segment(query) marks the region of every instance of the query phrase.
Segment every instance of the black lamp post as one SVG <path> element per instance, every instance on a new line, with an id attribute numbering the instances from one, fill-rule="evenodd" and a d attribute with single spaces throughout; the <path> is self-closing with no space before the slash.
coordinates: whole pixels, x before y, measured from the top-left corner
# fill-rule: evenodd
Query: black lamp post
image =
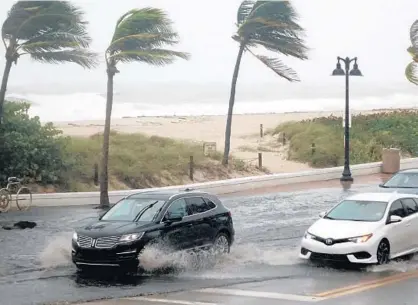
<path id="1" fill-rule="evenodd" d="M 345 137 L 344 142 L 345 146 L 344 155 L 344 169 L 340 181 L 348 181 L 352 182 L 353 180 L 350 169 L 349 156 L 349 102 L 349 76 L 363 76 L 361 72 L 358 67 L 357 61 L 357 57 L 351 59 L 348 57 L 345 58 L 337 57 L 337 64 L 335 69 L 332 74 L 334 76 L 345 76 L 346 86 L 345 91 L 345 120 L 344 133 Z M 342 69 L 340 62 L 343 62 L 345 66 L 345 69 Z M 350 66 L 353 61 L 354 63 L 353 68 L 350 72 Z"/>

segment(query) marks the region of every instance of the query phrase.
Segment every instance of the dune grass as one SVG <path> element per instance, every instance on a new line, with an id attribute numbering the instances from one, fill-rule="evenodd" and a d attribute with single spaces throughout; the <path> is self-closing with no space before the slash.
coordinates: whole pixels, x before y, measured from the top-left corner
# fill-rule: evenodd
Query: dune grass
<path id="1" fill-rule="evenodd" d="M 198 143 L 174 140 L 169 138 L 154 136 L 150 137 L 142 134 L 127 134 L 117 133 L 112 131 L 110 140 L 109 172 L 111 189 L 143 188 L 188 183 L 192 182 L 188 179 L 189 172 L 190 156 L 193 156 L 195 175 L 200 180 L 210 180 L 220 178 L 228 178 L 233 171 L 244 172 L 253 172 L 257 170 L 244 165 L 238 160 L 233 159 L 231 166 L 227 169 L 220 165 L 221 156 L 219 152 L 206 157 L 203 152 L 203 146 Z M 87 138 L 69 137 L 66 149 L 71 166 L 66 174 L 66 183 L 61 187 L 73 191 L 84 191 L 98 189 L 93 180 L 95 164 L 100 162 L 100 156 L 102 141 L 102 134 L 97 134 Z"/>
<path id="2" fill-rule="evenodd" d="M 383 149 L 392 147 L 399 148 L 404 156 L 418 156 L 418 110 L 401 110 L 390 112 L 352 116 L 352 128 L 350 128 L 350 159 L 352 164 L 364 163 L 381 161 Z M 343 165 L 344 157 L 344 131 L 341 117 L 330 116 L 296 122 L 289 122 L 278 125 L 272 132 L 273 135 L 285 135 L 286 139 L 290 142 L 288 156 L 290 160 L 308 163 L 314 167 L 330 167 Z M 312 144 L 316 146 L 312 151 Z"/>

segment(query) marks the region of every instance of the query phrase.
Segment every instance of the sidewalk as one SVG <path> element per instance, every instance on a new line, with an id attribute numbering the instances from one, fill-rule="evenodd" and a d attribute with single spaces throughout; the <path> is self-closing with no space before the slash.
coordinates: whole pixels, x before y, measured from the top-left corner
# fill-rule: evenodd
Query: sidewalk
<path id="1" fill-rule="evenodd" d="M 348 186 L 343 186 L 339 179 L 332 179 L 334 180 L 319 181 L 313 182 L 297 183 L 282 185 L 271 187 L 263 187 L 247 190 L 249 191 L 240 191 L 220 193 L 219 195 L 230 196 L 247 196 L 263 194 L 267 194 L 283 192 L 288 192 L 306 190 L 312 189 L 331 188 L 343 188 Z M 367 184 L 377 185 L 384 182 L 388 180 L 392 175 L 388 174 L 374 174 L 372 175 L 366 175 L 362 176 L 354 177 L 354 182 L 348 187 L 354 187 L 358 185 L 362 185 Z"/>

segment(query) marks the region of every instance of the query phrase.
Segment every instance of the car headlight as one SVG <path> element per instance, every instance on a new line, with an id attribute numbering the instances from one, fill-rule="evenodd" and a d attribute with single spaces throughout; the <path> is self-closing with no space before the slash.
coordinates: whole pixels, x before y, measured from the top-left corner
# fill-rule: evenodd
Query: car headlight
<path id="1" fill-rule="evenodd" d="M 136 233 L 124 235 L 121 237 L 119 241 L 122 242 L 131 242 L 139 239 L 143 237 L 144 233 L 144 232 L 140 233 Z"/>
<path id="2" fill-rule="evenodd" d="M 304 238 L 307 239 L 314 239 L 315 238 L 314 235 L 310 234 L 309 232 L 305 232 Z"/>
<path id="3" fill-rule="evenodd" d="M 72 240 L 75 241 L 79 240 L 78 239 L 78 235 L 77 232 L 74 232 L 72 236 Z"/>
<path id="4" fill-rule="evenodd" d="M 356 237 L 349 238 L 348 240 L 355 243 L 363 243 L 368 241 L 373 235 L 374 234 L 369 234 L 365 235 Z"/>

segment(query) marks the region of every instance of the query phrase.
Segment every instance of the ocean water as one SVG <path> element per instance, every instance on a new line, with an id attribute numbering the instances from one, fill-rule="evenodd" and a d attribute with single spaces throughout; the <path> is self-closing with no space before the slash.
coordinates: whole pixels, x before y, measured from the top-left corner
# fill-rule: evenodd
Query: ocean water
<path id="1" fill-rule="evenodd" d="M 39 116 L 43 122 L 50 121 L 98 120 L 104 119 L 106 102 L 104 93 L 87 92 L 68 94 L 33 94 L 27 93 L 23 94 L 10 92 L 7 96 L 10 100 L 23 100 L 28 101 L 32 104 L 30 114 Z M 144 116 L 164 116 L 223 115 L 227 113 L 228 105 L 228 97 L 222 98 L 200 99 L 182 101 L 178 99 L 174 101 L 157 99 L 151 99 L 147 102 L 135 102 L 133 98 L 127 98 L 123 95 L 116 95 L 112 113 L 113 118 Z M 287 98 L 276 100 L 262 98 L 251 100 L 241 100 L 237 98 L 234 109 L 234 114 L 259 113 L 275 113 L 321 111 L 342 111 L 344 106 L 344 98 L 319 98 Z M 351 98 L 350 103 L 351 109 L 358 110 L 388 109 L 395 108 L 418 108 L 418 95 L 410 94 L 397 94 L 386 95 L 388 96 Z"/>

